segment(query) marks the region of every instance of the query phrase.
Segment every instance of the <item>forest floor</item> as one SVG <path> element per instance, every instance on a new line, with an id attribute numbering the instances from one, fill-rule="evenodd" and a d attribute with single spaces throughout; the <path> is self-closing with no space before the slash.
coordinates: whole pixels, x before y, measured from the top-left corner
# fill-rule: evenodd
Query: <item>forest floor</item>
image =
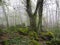
<path id="1" fill-rule="evenodd" d="M 53 34 L 51 34 L 51 32 L 48 32 L 48 33 L 41 33 L 42 36 L 43 36 L 42 39 L 41 36 L 37 34 L 35 31 L 32 30 L 30 31 L 28 30 L 28 27 L 24 27 L 24 28 L 22 27 L 20 28 L 20 27 L 18 28 L 18 26 L 17 27 L 10 27 L 9 29 L 4 29 L 4 30 L 0 29 L 0 45 L 46 45 L 46 42 L 50 43 L 50 42 L 46 41 L 47 38 L 46 37 L 49 37 L 50 38 Z M 45 36 L 45 35 L 48 35 L 48 36 Z M 50 45 L 52 45 L 51 43 Z M 60 44 L 60 42 L 59 43 Z M 50 36 L 50 37 L 49 36 Z M 44 39 L 45 38 L 45 39 Z M 49 45 L 49 44 L 48 45 Z"/>

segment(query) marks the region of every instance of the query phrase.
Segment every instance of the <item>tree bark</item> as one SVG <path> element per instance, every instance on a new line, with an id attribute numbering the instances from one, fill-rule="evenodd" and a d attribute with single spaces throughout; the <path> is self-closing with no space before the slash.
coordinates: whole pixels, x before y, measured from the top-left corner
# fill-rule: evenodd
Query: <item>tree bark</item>
<path id="1" fill-rule="evenodd" d="M 30 0 L 26 0 L 27 6 L 26 5 L 28 16 L 29 14 L 30 22 L 30 28 L 31 30 L 35 30 L 36 32 L 36 19 L 34 15 L 32 13 L 31 4 Z"/>
<path id="2" fill-rule="evenodd" d="M 36 10 L 35 10 L 34 14 L 32 14 L 31 3 L 30 0 L 26 0 L 26 3 L 27 3 L 26 9 L 27 8 L 26 10 L 27 10 L 27 13 L 28 13 L 30 20 L 30 28 L 31 28 L 31 30 L 33 30 L 37 32 L 38 31 L 38 28 L 39 30 L 42 30 L 42 8 L 43 8 L 43 0 L 39 0 L 37 2 Z M 36 27 L 36 15 L 37 15 L 37 11 L 39 15 L 39 23 L 38 23 L 38 27 Z M 40 28 L 40 29 L 39 28 Z"/>
<path id="3" fill-rule="evenodd" d="M 38 1 L 39 7 L 38 12 L 39 16 L 39 20 L 38 27 L 39 31 L 37 32 L 42 31 L 43 31 L 42 26 L 42 18 L 43 6 L 43 0 L 39 0 L 41 1 Z"/>

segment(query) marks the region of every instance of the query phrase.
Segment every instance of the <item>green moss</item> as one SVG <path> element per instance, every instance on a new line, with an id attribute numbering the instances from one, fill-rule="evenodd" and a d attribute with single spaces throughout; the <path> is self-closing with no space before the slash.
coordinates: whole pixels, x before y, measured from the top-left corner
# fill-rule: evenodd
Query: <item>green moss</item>
<path id="1" fill-rule="evenodd" d="M 36 39 L 38 39 L 38 34 L 34 31 L 30 31 L 28 34 L 31 38 Z"/>
<path id="2" fill-rule="evenodd" d="M 48 45 L 52 45 L 50 41 L 46 41 L 46 44 Z"/>
<path id="3" fill-rule="evenodd" d="M 52 41 L 47 41 L 46 44 L 49 45 L 60 45 L 60 40 L 53 39 Z"/>
<path id="4" fill-rule="evenodd" d="M 4 43 L 4 45 L 9 45 L 9 44 L 8 40 L 5 40 Z"/>
<path id="5" fill-rule="evenodd" d="M 54 37 L 54 34 L 51 32 L 42 32 L 40 33 L 42 36 L 46 36 L 46 35 Z"/>
<path id="6" fill-rule="evenodd" d="M 31 40 L 31 44 L 34 45 L 41 45 L 38 41 L 34 40 Z"/>
<path id="7" fill-rule="evenodd" d="M 53 33 L 51 32 L 41 32 L 42 35 L 53 35 Z"/>
<path id="8" fill-rule="evenodd" d="M 25 28 L 19 28 L 18 31 L 23 33 L 26 34 L 27 34 L 29 30 L 28 31 L 28 27 L 23 27 Z"/>

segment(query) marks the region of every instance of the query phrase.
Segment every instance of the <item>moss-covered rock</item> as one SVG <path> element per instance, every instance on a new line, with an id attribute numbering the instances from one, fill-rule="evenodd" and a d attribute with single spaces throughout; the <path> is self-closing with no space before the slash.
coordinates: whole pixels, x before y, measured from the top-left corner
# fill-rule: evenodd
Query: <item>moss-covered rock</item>
<path id="1" fill-rule="evenodd" d="M 38 35 L 35 31 L 31 31 L 27 34 L 33 39 L 34 39 L 38 40 L 39 38 L 38 39 Z"/>
<path id="2" fill-rule="evenodd" d="M 45 40 L 52 40 L 54 38 L 54 34 L 51 32 L 41 32 L 40 35 L 41 38 Z"/>

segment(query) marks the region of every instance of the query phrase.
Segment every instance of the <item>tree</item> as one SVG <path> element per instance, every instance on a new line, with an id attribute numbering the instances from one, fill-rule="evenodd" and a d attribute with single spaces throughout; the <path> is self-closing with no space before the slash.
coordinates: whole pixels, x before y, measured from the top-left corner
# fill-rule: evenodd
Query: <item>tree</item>
<path id="1" fill-rule="evenodd" d="M 39 19 L 38 28 L 40 31 L 43 31 L 42 26 L 42 17 L 43 5 L 43 0 L 38 0 L 37 6 L 38 8 Z"/>
<path id="2" fill-rule="evenodd" d="M 5 1 L 1 0 L 3 11 L 4 14 L 6 19 L 7 25 L 7 29 L 9 27 L 8 18 L 6 14 L 6 12 L 4 6 L 4 2 Z"/>
<path id="3" fill-rule="evenodd" d="M 26 0 L 27 6 L 26 7 L 27 8 L 26 10 L 28 14 L 30 19 L 30 29 L 31 29 L 37 32 L 38 31 L 38 28 L 39 30 L 42 30 L 42 10 L 43 10 L 43 0 L 37 0 L 37 6 L 36 6 L 36 10 L 35 11 L 34 14 L 32 14 L 32 9 L 31 9 L 31 0 Z M 38 23 L 38 27 L 36 27 L 36 15 L 37 15 L 37 11 L 39 15 L 39 23 Z M 39 28 L 40 28 L 40 29 Z"/>

